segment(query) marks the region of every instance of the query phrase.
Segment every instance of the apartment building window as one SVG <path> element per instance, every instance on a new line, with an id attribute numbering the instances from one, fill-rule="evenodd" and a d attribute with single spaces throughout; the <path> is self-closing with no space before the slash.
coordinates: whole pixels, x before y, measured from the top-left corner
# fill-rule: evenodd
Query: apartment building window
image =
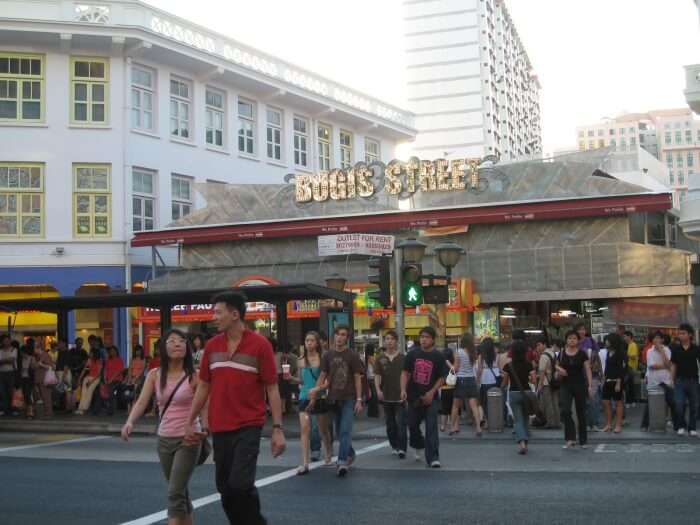
<path id="1" fill-rule="evenodd" d="M 675 131 L 675 144 L 682 144 L 682 133 L 680 130 L 676 130 L 678 131 Z"/>
<path id="2" fill-rule="evenodd" d="M 669 170 L 669 180 L 671 185 L 673 185 L 675 180 L 674 173 L 672 170 Z"/>
<path id="3" fill-rule="evenodd" d="M 677 167 L 683 167 L 683 154 L 680 152 L 678 152 L 676 156 L 676 163 Z"/>
<path id="4" fill-rule="evenodd" d="M 211 88 L 207 88 L 205 94 L 205 104 L 206 144 L 221 148 L 224 146 L 225 101 L 225 96 L 223 92 Z"/>
<path id="5" fill-rule="evenodd" d="M 133 232 L 154 230 L 155 224 L 155 210 L 156 206 L 155 187 L 156 172 L 140 168 L 134 168 L 132 171 L 132 228 Z"/>
<path id="6" fill-rule="evenodd" d="M 71 57 L 71 122 L 79 124 L 87 124 L 104 125 L 108 123 L 108 104 L 109 60 L 104 58 L 91 58 Z"/>
<path id="7" fill-rule="evenodd" d="M 609 135 L 611 136 L 615 135 L 615 129 L 609 129 Z"/>
<path id="8" fill-rule="evenodd" d="M 636 130 L 637 131 L 635 127 L 630 127 L 629 129 L 629 133 L 632 134 L 636 134 Z"/>
<path id="9" fill-rule="evenodd" d="M 147 131 L 154 131 L 155 127 L 154 111 L 155 103 L 155 72 L 151 69 L 140 66 L 132 66 L 131 73 L 131 125 L 133 129 L 139 129 Z"/>
<path id="10" fill-rule="evenodd" d="M 678 184 L 680 185 L 684 185 L 685 183 L 685 179 L 683 171 L 679 171 L 678 174 Z"/>
<path id="11" fill-rule="evenodd" d="M 669 169 L 673 167 L 673 154 L 671 153 L 667 153 L 666 156 L 667 165 Z"/>
<path id="12" fill-rule="evenodd" d="M 282 159 L 282 147 L 283 125 L 283 114 L 281 110 L 271 108 L 267 108 L 266 115 L 266 120 L 267 124 L 266 131 L 266 137 L 267 157 L 272 160 L 281 161 Z"/>
<path id="13" fill-rule="evenodd" d="M 623 151 L 627 151 L 627 146 L 626 139 L 624 138 L 620 138 L 620 145 L 619 150 L 625 152 Z"/>
<path id="14" fill-rule="evenodd" d="M 331 168 L 331 158 L 332 144 L 331 140 L 332 134 L 332 130 L 330 126 L 319 124 L 318 129 L 318 141 L 319 163 L 319 169 L 323 171 L 329 171 Z"/>
<path id="15" fill-rule="evenodd" d="M 0 53 L 0 122 L 36 122 L 41 120 L 43 116 L 43 58 L 39 55 L 20 55 Z"/>
<path id="16" fill-rule="evenodd" d="M 192 207 L 192 179 L 189 177 L 173 174 L 171 180 L 171 196 L 172 220 L 178 220 L 183 217 L 190 214 Z"/>
<path id="17" fill-rule="evenodd" d="M 111 228 L 111 214 L 110 210 L 111 192 L 110 175 L 111 167 L 107 165 L 83 164 L 77 164 L 73 166 L 74 176 L 74 236 L 79 237 L 109 237 Z"/>
<path id="18" fill-rule="evenodd" d="M 294 156 L 294 161 L 295 165 L 303 167 L 308 167 L 308 121 L 304 118 L 295 116 L 293 120 L 293 126 L 294 132 L 293 136 Z"/>
<path id="19" fill-rule="evenodd" d="M 238 105 L 238 118 L 239 122 L 238 139 L 238 151 L 245 154 L 251 155 L 255 155 L 255 132 L 256 110 L 254 102 L 239 98 Z"/>
<path id="20" fill-rule="evenodd" d="M 665 144 L 670 145 L 672 141 L 672 137 L 671 132 L 668 131 L 664 133 L 664 142 Z"/>
<path id="21" fill-rule="evenodd" d="M 624 135 L 625 133 L 625 128 L 619 128 L 619 135 Z"/>
<path id="22" fill-rule="evenodd" d="M 597 133 L 598 136 L 600 137 L 604 136 L 604 131 L 603 129 L 599 129 Z"/>
<path id="23" fill-rule="evenodd" d="M 686 144 L 692 144 L 693 141 L 692 136 L 692 130 L 690 129 L 686 129 L 685 132 L 685 138 Z"/>
<path id="24" fill-rule="evenodd" d="M 594 131 L 592 130 L 588 130 L 587 135 L 589 137 L 593 137 L 594 135 Z"/>
<path id="25" fill-rule="evenodd" d="M 694 166 L 694 155 L 692 152 L 688 152 L 687 154 L 686 163 L 687 167 L 690 168 Z"/>
<path id="26" fill-rule="evenodd" d="M 43 233 L 44 188 L 43 177 L 43 165 L 39 164 L 11 163 L 0 163 L 0 237 L 41 237 Z"/>
<path id="27" fill-rule="evenodd" d="M 191 137 L 191 103 L 192 91 L 190 83 L 184 80 L 175 78 L 170 78 L 170 130 L 171 136 L 189 140 Z"/>
<path id="28" fill-rule="evenodd" d="M 379 161 L 381 156 L 380 153 L 380 142 L 374 139 L 369 138 L 365 138 L 365 162 L 369 163 Z"/>
<path id="29" fill-rule="evenodd" d="M 617 144 L 615 139 L 611 139 L 610 142 L 610 147 L 616 149 Z"/>
<path id="30" fill-rule="evenodd" d="M 352 167 L 353 153 L 353 138 L 352 133 L 342 130 L 340 132 L 340 167 L 343 169 L 348 169 Z"/>

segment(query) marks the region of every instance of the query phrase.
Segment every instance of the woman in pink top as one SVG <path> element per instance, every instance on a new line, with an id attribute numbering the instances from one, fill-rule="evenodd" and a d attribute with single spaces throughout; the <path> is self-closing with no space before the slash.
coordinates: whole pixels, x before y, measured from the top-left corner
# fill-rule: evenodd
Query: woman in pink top
<path id="1" fill-rule="evenodd" d="M 128 440 L 134 424 L 145 411 L 155 390 L 161 419 L 158 429 L 158 454 L 165 477 L 168 482 L 168 525 L 189 525 L 193 523 L 193 508 L 188 488 L 189 481 L 199 458 L 201 442 L 191 446 L 184 443 L 185 427 L 198 383 L 194 368 L 192 350 L 186 334 L 179 330 L 171 329 L 163 336 L 160 348 L 160 367 L 149 372 L 140 395 L 121 431 L 123 440 Z M 198 425 L 197 432 L 203 432 L 202 428 Z M 203 410 L 201 414 L 206 414 L 208 410 Z M 206 420 L 203 425 L 206 430 Z"/>

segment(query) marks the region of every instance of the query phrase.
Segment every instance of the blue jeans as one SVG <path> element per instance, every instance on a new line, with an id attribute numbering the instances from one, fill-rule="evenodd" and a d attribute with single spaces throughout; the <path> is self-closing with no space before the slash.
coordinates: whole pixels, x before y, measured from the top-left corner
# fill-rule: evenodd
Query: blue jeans
<path id="1" fill-rule="evenodd" d="M 320 453 L 321 449 L 321 439 L 317 421 L 316 416 L 310 415 L 309 419 L 311 428 L 310 437 L 310 449 L 313 456 L 316 453 Z"/>
<path id="2" fill-rule="evenodd" d="M 439 460 L 438 414 L 440 403 L 435 396 L 431 405 L 418 407 L 414 406 L 414 402 L 409 401 L 407 409 L 408 424 L 410 432 L 410 446 L 418 450 L 425 449 L 425 458 L 428 465 L 434 461 Z M 425 420 L 425 439 L 421 432 L 420 425 L 423 420 Z"/>
<path id="3" fill-rule="evenodd" d="M 337 465 L 347 465 L 348 460 L 355 457 L 355 452 L 352 446 L 352 434 L 354 418 L 354 409 L 355 401 L 351 400 L 343 400 L 341 401 L 336 401 L 332 413 L 335 429 L 335 433 L 338 437 L 339 445 L 337 460 Z"/>
<path id="4" fill-rule="evenodd" d="M 528 418 L 526 415 L 524 407 L 524 397 L 520 391 L 510 391 L 510 404 L 514 420 L 514 429 L 517 443 L 523 441 L 527 443 L 529 439 Z"/>
<path id="5" fill-rule="evenodd" d="M 674 395 L 676 420 L 675 425 L 676 429 L 684 428 L 690 431 L 696 430 L 696 425 L 698 401 L 699 394 L 698 389 L 698 379 L 677 378 L 674 387 Z M 689 418 L 687 424 L 685 417 L 685 408 L 686 402 L 688 406 Z"/>
<path id="6" fill-rule="evenodd" d="M 588 418 L 587 423 L 589 427 L 597 426 L 601 425 L 600 421 L 601 411 L 602 391 L 601 382 L 597 379 L 593 379 L 593 383 L 594 393 L 593 398 L 588 397 L 587 402 L 587 414 Z"/>

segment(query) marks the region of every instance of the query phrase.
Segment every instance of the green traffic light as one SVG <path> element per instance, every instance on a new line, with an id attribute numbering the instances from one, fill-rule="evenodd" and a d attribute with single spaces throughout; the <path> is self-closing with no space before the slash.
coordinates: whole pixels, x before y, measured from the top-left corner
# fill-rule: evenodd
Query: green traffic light
<path id="1" fill-rule="evenodd" d="M 423 293 L 422 286 L 418 284 L 414 283 L 408 283 L 403 287 L 402 294 L 403 295 L 402 300 L 403 304 L 407 306 L 415 306 L 423 304 Z"/>

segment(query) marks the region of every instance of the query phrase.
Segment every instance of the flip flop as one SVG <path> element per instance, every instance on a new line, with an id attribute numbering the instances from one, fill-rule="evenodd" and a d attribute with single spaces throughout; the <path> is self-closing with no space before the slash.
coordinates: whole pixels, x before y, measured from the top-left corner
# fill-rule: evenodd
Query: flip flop
<path id="1" fill-rule="evenodd" d="M 306 466 L 299 466 L 297 470 L 296 475 L 300 476 L 308 474 L 310 472 L 308 467 Z"/>

